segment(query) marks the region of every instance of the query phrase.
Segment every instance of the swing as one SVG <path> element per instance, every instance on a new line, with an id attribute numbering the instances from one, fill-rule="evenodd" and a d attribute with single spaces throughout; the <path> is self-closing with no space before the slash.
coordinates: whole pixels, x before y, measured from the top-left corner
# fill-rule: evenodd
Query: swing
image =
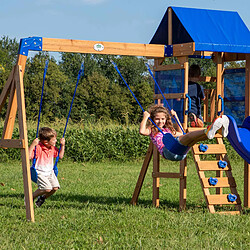
<path id="1" fill-rule="evenodd" d="M 163 131 L 155 124 L 153 120 L 149 117 L 149 119 L 163 135 L 163 143 L 167 150 L 168 150 L 174 154 L 181 155 L 181 156 L 186 155 L 190 148 L 190 147 L 184 145 L 179 142 L 177 138 L 176 138 L 170 133 L 163 133 Z M 115 68 L 118 73 L 129 90 L 138 104 L 144 113 L 144 109 L 143 108 L 132 91 L 127 83 L 121 74 L 116 64 L 112 61 L 111 61 Z M 171 108 L 168 103 L 158 84 L 153 76 L 153 75 L 148 65 L 146 63 L 146 65 L 150 71 L 149 71 L 155 82 L 160 91 L 168 106 L 168 109 L 171 110 Z M 179 123 L 177 119 L 174 117 L 179 126 L 184 134 L 185 134 L 182 127 Z"/>
<path id="2" fill-rule="evenodd" d="M 77 88 L 80 79 L 84 74 L 84 64 L 82 63 L 79 71 L 75 88 L 71 103 L 67 119 L 63 134 L 63 138 L 64 138 L 66 131 L 67 126 L 71 111 Z M 43 94 L 45 78 L 48 66 L 48 60 L 46 60 L 43 78 L 43 82 L 41 95 L 39 112 L 38 121 L 37 127 L 36 138 L 38 137 L 39 128 L 40 118 L 42 103 Z M 34 155 L 34 156 L 31 168 L 30 167 L 31 175 L 31 180 L 36 183 L 37 183 L 37 172 L 35 168 L 36 160 L 35 155 L 36 157 L 36 148 L 35 146 Z M 53 170 L 56 176 L 58 175 L 58 169 L 57 164 L 59 160 L 59 156 L 61 149 L 61 144 L 58 153 L 58 157 L 57 155 L 53 169 Z"/>

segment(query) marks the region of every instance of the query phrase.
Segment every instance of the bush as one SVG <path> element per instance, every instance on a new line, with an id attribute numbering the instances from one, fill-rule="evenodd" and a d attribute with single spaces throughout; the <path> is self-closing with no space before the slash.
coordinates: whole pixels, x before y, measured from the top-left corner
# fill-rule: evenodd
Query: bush
<path id="1" fill-rule="evenodd" d="M 66 141 L 65 159 L 82 162 L 92 161 L 97 162 L 107 160 L 112 160 L 125 161 L 138 158 L 145 155 L 149 144 L 149 138 L 144 136 L 139 135 L 138 128 L 125 128 L 120 126 L 113 128 L 107 128 L 102 131 L 100 131 L 89 129 L 75 129 L 77 128 L 68 129 L 65 137 Z M 1 156 L 0 161 L 5 162 L 9 160 L 20 160 L 20 149 L 4 149 L 0 148 L 0 152 Z M 28 129 L 28 136 L 29 144 L 35 139 L 36 129 Z M 63 133 L 63 128 L 58 130 L 58 142 Z M 14 129 L 13 138 L 18 138 L 18 129 Z"/>
<path id="2" fill-rule="evenodd" d="M 126 161 L 136 159 L 140 157 L 144 157 L 145 155 L 150 141 L 148 137 L 139 135 L 138 127 L 129 128 L 125 128 L 121 126 L 103 129 L 102 131 L 89 128 L 68 128 L 65 138 L 66 142 L 65 159 L 81 162 L 89 162 L 87 161 L 98 162 L 107 160 Z M 0 148 L 0 162 L 6 162 L 10 160 L 20 160 L 20 149 L 4 149 Z M 240 157 L 232 147 L 227 139 L 223 139 L 230 159 L 240 159 Z M 36 129 L 28 129 L 28 136 L 29 144 L 35 139 Z M 58 143 L 63 133 L 63 128 L 57 129 L 58 137 Z M 13 132 L 13 139 L 19 137 L 19 133 L 16 127 Z M 192 158 L 191 153 L 187 154 L 190 159 Z"/>

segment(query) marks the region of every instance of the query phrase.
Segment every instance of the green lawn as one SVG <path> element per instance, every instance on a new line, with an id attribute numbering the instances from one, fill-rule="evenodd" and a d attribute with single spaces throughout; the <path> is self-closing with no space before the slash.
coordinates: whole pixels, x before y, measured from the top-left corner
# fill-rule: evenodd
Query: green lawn
<path id="1" fill-rule="evenodd" d="M 6 163 L 0 163 L 1 174 L 0 179 L 0 224 L 1 228 L 0 241 L 0 249 L 250 249 L 250 222 L 249 215 L 250 209 L 245 209 L 243 215 L 221 215 L 208 213 L 194 164 L 191 160 L 188 164 L 187 203 L 186 211 L 178 213 L 179 199 L 179 180 L 161 180 L 160 193 L 160 208 L 152 208 L 152 166 L 150 165 L 139 199 L 137 206 L 130 206 L 130 202 L 142 163 L 142 159 L 136 162 L 120 163 L 75 163 L 63 161 L 59 163 L 59 180 L 62 188 L 40 208 L 35 208 L 35 223 L 26 222 L 25 210 L 23 196 L 22 171 L 20 162 Z M 243 162 L 231 162 L 241 198 L 243 202 Z M 179 164 L 161 160 L 163 171 L 178 171 Z"/>

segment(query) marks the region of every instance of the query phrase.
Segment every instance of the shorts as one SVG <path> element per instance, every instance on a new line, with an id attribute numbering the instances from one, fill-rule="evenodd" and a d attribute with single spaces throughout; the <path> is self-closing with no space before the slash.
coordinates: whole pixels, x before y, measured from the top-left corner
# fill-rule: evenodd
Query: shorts
<path id="1" fill-rule="evenodd" d="M 175 154 L 171 152 L 165 147 L 164 146 L 162 153 L 164 158 L 168 160 L 175 161 L 180 161 L 186 158 L 187 154 L 183 155 L 181 155 Z"/>
<path id="2" fill-rule="evenodd" d="M 54 173 L 54 171 L 51 171 L 51 174 L 49 176 L 45 176 L 41 174 L 38 174 L 37 185 L 38 185 L 38 189 L 43 190 L 52 190 L 54 188 L 60 188 L 60 185 L 58 180 Z"/>
<path id="3" fill-rule="evenodd" d="M 183 155 L 181 155 L 175 154 L 170 151 L 165 147 L 163 149 L 163 157 L 166 159 L 173 161 L 180 161 L 186 158 L 187 154 Z M 176 137 L 177 141 L 182 145 L 185 146 L 180 142 L 179 137 L 180 136 Z"/>

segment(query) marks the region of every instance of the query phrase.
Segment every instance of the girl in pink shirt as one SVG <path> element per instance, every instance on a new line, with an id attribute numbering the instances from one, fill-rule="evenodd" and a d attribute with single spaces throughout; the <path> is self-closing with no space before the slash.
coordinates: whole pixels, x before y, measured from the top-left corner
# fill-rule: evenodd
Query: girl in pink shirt
<path id="1" fill-rule="evenodd" d="M 184 134 L 180 130 L 175 130 L 172 122 L 171 117 L 172 116 L 176 118 L 179 124 L 181 124 L 175 111 L 171 109 L 171 115 L 169 113 L 167 109 L 161 105 L 155 105 L 147 112 L 146 110 L 143 114 L 143 119 L 140 125 L 140 134 L 147 136 L 149 136 L 153 143 L 156 147 L 161 155 L 165 158 L 174 161 L 179 161 L 185 159 L 186 155 L 179 154 L 175 154 L 169 151 L 165 146 L 163 142 L 163 134 L 159 131 L 157 127 L 160 128 L 164 134 L 166 133 L 170 133 L 178 139 L 179 143 L 187 147 L 191 147 L 198 142 L 213 138 L 216 132 L 221 128 L 221 132 L 224 138 L 228 133 L 229 120 L 227 116 L 223 115 L 219 117 L 206 129 L 191 132 Z M 157 126 L 153 125 L 149 120 L 149 116 Z"/>

